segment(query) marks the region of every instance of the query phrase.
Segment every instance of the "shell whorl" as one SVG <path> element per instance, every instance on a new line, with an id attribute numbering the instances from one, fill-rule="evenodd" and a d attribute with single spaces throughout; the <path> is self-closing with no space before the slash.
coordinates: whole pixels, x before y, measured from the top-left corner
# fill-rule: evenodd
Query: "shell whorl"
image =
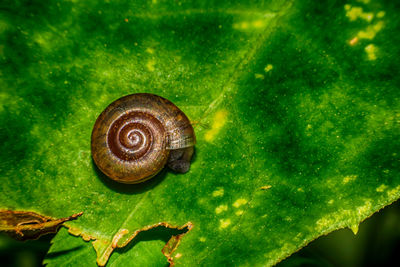
<path id="1" fill-rule="evenodd" d="M 95 162 L 101 171 L 114 180 L 124 183 L 137 183 L 142 182 L 156 175 L 164 166 L 167 162 L 170 150 L 189 147 L 195 145 L 195 137 L 193 129 L 186 115 L 170 101 L 158 96 L 150 94 L 136 94 L 123 97 L 110 104 L 100 115 L 96 121 L 92 133 L 92 155 Z"/>

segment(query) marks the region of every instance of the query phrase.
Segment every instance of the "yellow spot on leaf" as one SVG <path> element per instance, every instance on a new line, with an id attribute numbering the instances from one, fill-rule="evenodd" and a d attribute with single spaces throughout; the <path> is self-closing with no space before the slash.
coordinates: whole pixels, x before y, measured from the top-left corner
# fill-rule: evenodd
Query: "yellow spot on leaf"
<path id="1" fill-rule="evenodd" d="M 146 67 L 149 71 L 153 72 L 155 69 L 155 67 L 154 67 L 156 63 L 154 59 L 152 59 L 148 61 L 146 65 Z"/>
<path id="2" fill-rule="evenodd" d="M 376 24 L 368 26 L 365 30 L 358 32 L 357 36 L 361 39 L 368 39 L 370 40 L 374 38 L 379 31 L 383 28 L 384 24 L 382 21 L 380 21 L 376 23 Z"/>
<path id="3" fill-rule="evenodd" d="M 221 129 L 225 124 L 227 120 L 227 118 L 228 112 L 225 110 L 219 110 L 221 111 L 217 111 L 214 117 L 211 129 L 205 133 L 205 140 L 209 142 L 211 142 L 219 132 Z"/>
<path id="4" fill-rule="evenodd" d="M 243 205 L 247 203 L 248 201 L 245 199 L 237 199 L 233 205 L 235 208 L 238 208 Z"/>
<path id="5" fill-rule="evenodd" d="M 240 26 L 240 28 L 245 29 L 249 28 L 249 24 L 250 26 L 249 22 L 245 21 L 244 21 L 239 24 Z"/>
<path id="6" fill-rule="evenodd" d="M 265 26 L 265 21 L 260 19 L 259 20 L 247 21 L 243 21 L 234 23 L 232 26 L 235 29 L 240 30 L 257 29 L 264 28 Z"/>
<path id="7" fill-rule="evenodd" d="M 351 181 L 352 181 L 356 180 L 357 176 L 358 175 L 347 175 L 349 176 L 345 176 L 343 180 L 343 183 L 346 184 Z"/>
<path id="8" fill-rule="evenodd" d="M 367 46 L 366 45 L 365 50 L 366 52 L 369 60 L 376 60 L 377 56 L 376 57 L 377 50 L 378 50 L 376 46 L 372 44 L 371 44 Z"/>
<path id="9" fill-rule="evenodd" d="M 368 12 L 364 12 L 362 7 L 354 7 L 348 4 L 347 3 L 344 7 L 346 11 L 346 16 L 352 21 L 359 19 L 363 19 L 369 22 L 373 19 L 374 15 L 373 13 Z"/>
<path id="10" fill-rule="evenodd" d="M 383 18 L 385 16 L 385 12 L 383 11 L 379 11 L 381 12 L 378 12 L 376 16 L 378 17 L 376 18 Z"/>
<path id="11" fill-rule="evenodd" d="M 328 204 L 332 205 L 334 202 L 334 200 L 332 199 L 328 201 Z"/>
<path id="12" fill-rule="evenodd" d="M 260 189 L 263 190 L 267 190 L 271 188 L 273 186 L 269 185 L 265 185 L 267 186 L 261 186 Z"/>
<path id="13" fill-rule="evenodd" d="M 205 242 L 206 240 L 206 238 L 204 237 L 200 237 L 199 240 L 201 242 Z"/>
<path id="14" fill-rule="evenodd" d="M 219 197 L 224 195 L 224 189 L 222 188 L 220 188 L 216 190 L 212 193 L 213 198 L 214 197 Z"/>
<path id="15" fill-rule="evenodd" d="M 228 206 L 226 205 L 222 205 L 218 206 L 215 210 L 216 214 L 218 214 L 224 211 L 227 211 L 228 210 Z"/>
<path id="16" fill-rule="evenodd" d="M 175 256 L 175 258 L 179 258 L 183 255 L 181 253 L 177 253 Z"/>
<path id="17" fill-rule="evenodd" d="M 377 192 L 382 192 L 387 189 L 387 186 L 384 184 L 383 184 L 378 187 L 376 189 Z"/>
<path id="18" fill-rule="evenodd" d="M 231 220 L 229 219 L 221 219 L 220 222 L 220 228 L 223 229 L 227 228 L 231 223 Z"/>
<path id="19" fill-rule="evenodd" d="M 272 64 L 268 64 L 264 69 L 265 72 L 268 72 L 272 70 L 273 69 L 273 65 Z"/>
<path id="20" fill-rule="evenodd" d="M 233 26 L 234 29 L 239 29 L 244 30 L 248 28 L 249 28 L 249 23 L 246 21 L 245 21 L 238 23 L 234 23 Z"/>
<path id="21" fill-rule="evenodd" d="M 349 44 L 353 46 L 354 45 L 357 43 L 358 43 L 359 39 L 358 37 L 355 37 L 349 41 Z"/>
<path id="22" fill-rule="evenodd" d="M 243 210 L 239 210 L 234 213 L 238 216 L 239 216 L 243 214 L 245 212 Z"/>
<path id="23" fill-rule="evenodd" d="M 146 51 L 147 53 L 152 54 L 154 53 L 154 49 L 152 48 L 147 48 Z"/>
<path id="24" fill-rule="evenodd" d="M 256 79 L 264 79 L 264 75 L 262 74 L 260 74 L 256 73 L 255 76 Z"/>
<path id="25" fill-rule="evenodd" d="M 252 22 L 252 26 L 256 28 L 260 28 L 264 27 L 265 24 L 263 20 L 257 20 Z"/>

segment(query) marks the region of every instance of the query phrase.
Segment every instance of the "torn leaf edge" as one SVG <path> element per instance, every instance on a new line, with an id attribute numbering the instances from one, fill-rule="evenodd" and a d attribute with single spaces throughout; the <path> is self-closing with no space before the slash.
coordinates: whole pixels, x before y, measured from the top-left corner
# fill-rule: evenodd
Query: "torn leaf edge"
<path id="1" fill-rule="evenodd" d="M 174 266 L 174 263 L 172 255 L 175 252 L 179 245 L 183 236 L 190 232 L 194 225 L 190 222 L 188 222 L 182 226 L 173 226 L 166 222 L 161 222 L 153 225 L 149 225 L 135 231 L 126 241 L 121 244 L 118 244 L 122 237 L 129 233 L 129 230 L 125 229 L 121 229 L 114 235 L 112 240 L 108 246 L 102 254 L 96 249 L 95 242 L 102 242 L 102 240 L 97 239 L 91 242 L 96 251 L 97 257 L 97 264 L 100 266 L 105 266 L 107 263 L 112 253 L 115 249 L 122 248 L 129 244 L 139 233 L 145 231 L 162 226 L 171 229 L 184 230 L 182 229 L 188 228 L 187 232 L 171 237 L 161 251 L 167 259 L 170 266 Z M 78 234 L 83 237 L 82 233 Z"/>

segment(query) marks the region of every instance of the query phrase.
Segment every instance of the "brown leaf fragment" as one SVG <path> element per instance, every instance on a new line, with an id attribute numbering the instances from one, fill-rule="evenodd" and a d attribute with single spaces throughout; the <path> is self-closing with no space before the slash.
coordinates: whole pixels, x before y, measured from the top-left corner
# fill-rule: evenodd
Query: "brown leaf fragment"
<path id="1" fill-rule="evenodd" d="M 42 215 L 34 212 L 24 211 L 0 210 L 0 231 L 5 233 L 14 239 L 22 241 L 36 239 L 43 235 L 50 233 L 56 233 L 58 229 L 64 222 L 74 220 L 83 214 L 83 212 L 78 213 L 66 218 L 57 219 L 47 216 Z"/>

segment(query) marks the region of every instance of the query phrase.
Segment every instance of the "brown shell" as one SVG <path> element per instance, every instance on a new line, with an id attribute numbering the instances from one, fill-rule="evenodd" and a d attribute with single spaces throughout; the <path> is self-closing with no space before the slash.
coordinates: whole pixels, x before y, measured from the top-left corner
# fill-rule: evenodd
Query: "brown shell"
<path id="1" fill-rule="evenodd" d="M 188 118 L 181 110 L 168 100 L 156 95 L 143 93 L 125 96 L 110 104 L 100 115 L 97 119 L 92 132 L 91 143 L 92 156 L 96 164 L 101 171 L 115 181 L 132 184 L 142 182 L 156 175 L 165 165 L 169 156 L 169 150 L 172 150 L 194 146 L 195 142 L 195 136 L 193 128 Z"/>

